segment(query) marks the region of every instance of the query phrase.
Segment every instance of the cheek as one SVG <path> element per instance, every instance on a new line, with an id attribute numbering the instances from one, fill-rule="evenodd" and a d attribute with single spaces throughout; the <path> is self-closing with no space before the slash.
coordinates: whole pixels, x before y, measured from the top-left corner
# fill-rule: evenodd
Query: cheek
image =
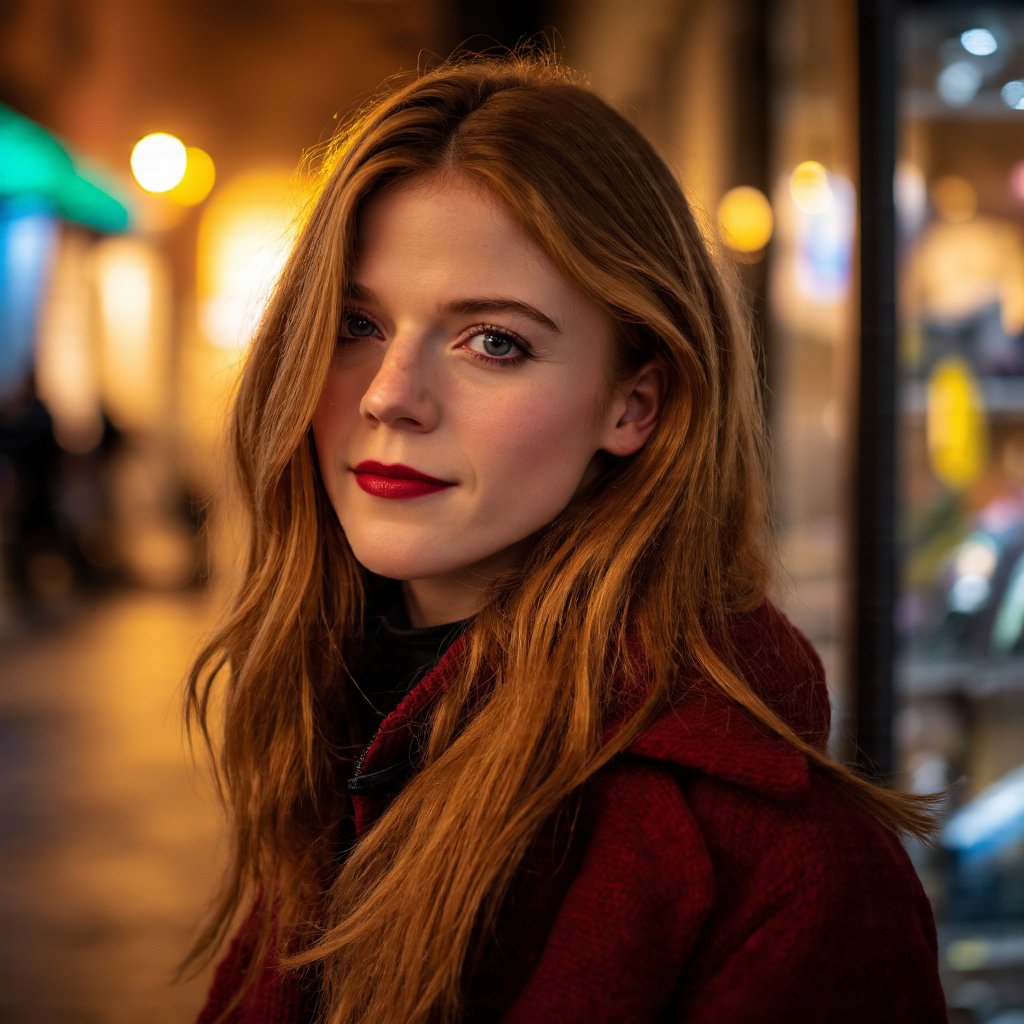
<path id="1" fill-rule="evenodd" d="M 493 403 L 477 434 L 485 446 L 484 452 L 494 471 L 503 473 L 507 482 L 514 487 L 531 482 L 550 490 L 552 497 L 564 497 L 567 502 L 577 489 L 598 445 L 598 432 L 595 413 L 598 403 L 579 400 L 568 402 L 564 390 L 555 395 L 530 395 L 521 400 Z M 530 501 L 529 494 L 521 494 L 521 501 Z"/>
<path id="2" fill-rule="evenodd" d="M 329 374 L 315 411 L 312 424 L 313 431 L 321 461 L 328 455 L 331 447 L 343 438 L 350 429 L 354 417 L 358 416 L 359 403 L 362 395 L 359 384 L 352 374 L 342 373 L 332 370 Z"/>

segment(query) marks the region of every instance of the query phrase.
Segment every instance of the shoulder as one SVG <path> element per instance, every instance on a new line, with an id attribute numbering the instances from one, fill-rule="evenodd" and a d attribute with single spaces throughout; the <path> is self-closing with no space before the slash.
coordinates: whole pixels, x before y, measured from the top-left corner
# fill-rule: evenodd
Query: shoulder
<path id="1" fill-rule="evenodd" d="M 711 681 L 692 670 L 680 674 L 674 702 L 632 742 L 628 752 L 632 757 L 701 773 L 780 799 L 795 798 L 805 791 L 809 783 L 806 758 L 800 751 L 755 721 L 753 717 Z M 830 723 L 830 704 L 821 661 L 807 640 L 773 605 L 766 603 L 750 612 L 732 617 L 724 647 L 745 685 L 808 743 L 823 750 L 827 742 Z"/>
<path id="2" fill-rule="evenodd" d="M 648 806 L 635 792 L 657 774 L 665 781 L 656 791 L 672 819 L 688 818 L 687 834 L 697 835 L 711 868 L 716 914 L 730 916 L 739 934 L 771 914 L 783 912 L 812 935 L 815 921 L 830 929 L 839 918 L 849 931 L 875 928 L 888 912 L 888 900 L 922 915 L 921 887 L 897 836 L 861 810 L 831 773 L 788 742 L 759 724 L 748 712 L 707 681 L 693 679 L 683 688 L 679 700 L 637 737 L 615 767 L 598 784 L 601 803 Z M 822 665 L 805 638 L 769 604 L 736 619 L 730 639 L 746 682 L 791 728 L 813 746 L 824 748 L 830 716 Z M 669 779 L 676 789 L 671 797 L 663 786 Z"/>
<path id="3" fill-rule="evenodd" d="M 625 755 L 593 780 L 584 866 L 567 900 L 576 900 L 572 946 L 580 954 L 578 935 L 588 935 L 603 948 L 614 947 L 618 969 L 641 977 L 648 994 L 679 1010 L 679 1021 L 722 1024 L 749 1020 L 751 1000 L 756 992 L 763 1022 L 800 1020 L 836 1024 L 873 1019 L 920 1024 L 944 1021 L 933 916 L 928 900 L 898 838 L 851 803 L 820 768 L 804 765 L 806 785 L 784 790 L 748 785 L 726 776 Z M 615 907 L 612 919 L 601 909 L 600 929 L 594 929 L 594 909 L 610 904 Z"/>
<path id="4" fill-rule="evenodd" d="M 933 921 L 924 893 L 897 839 L 844 800 L 816 768 L 807 770 L 807 785 L 801 792 L 775 795 L 716 776 L 627 755 L 610 763 L 589 782 L 579 823 L 581 853 L 532 975 L 503 1024 L 565 1020 L 739 1024 L 750 1020 L 752 1000 L 757 999 L 759 1023 L 852 1024 L 883 1019 L 892 1024 L 940 1024 L 944 1018 Z"/>
<path id="5" fill-rule="evenodd" d="M 883 913 L 887 885 L 904 892 L 920 887 L 898 837 L 857 807 L 834 779 L 781 740 L 770 739 L 779 749 L 741 752 L 734 761 L 722 750 L 716 763 L 682 764 L 650 759 L 630 751 L 593 778 L 588 796 L 588 847 L 598 859 L 615 858 L 648 867 L 664 881 L 683 871 L 690 899 L 695 883 L 706 889 L 704 902 L 709 911 L 726 907 L 755 920 L 783 905 L 808 920 L 817 914 L 827 921 L 840 913 L 851 927 L 873 909 Z M 758 766 L 771 774 L 756 776 Z"/>
<path id="6" fill-rule="evenodd" d="M 618 996 L 638 1020 L 648 1019 L 652 1005 L 686 1007 L 680 1020 L 722 1023 L 749 1019 L 751 996 L 757 991 L 764 1020 L 935 1022 L 943 1020 L 933 920 L 929 904 L 897 836 L 861 811 L 827 772 L 786 741 L 770 733 L 716 688 L 694 679 L 679 700 L 588 782 L 585 793 L 581 866 L 559 913 L 546 954 L 593 972 L 586 980 L 603 992 L 621 986 Z M 805 640 L 769 605 L 744 620 L 738 632 L 749 683 L 804 737 L 822 746 L 827 735 L 828 705 L 820 663 Z"/>

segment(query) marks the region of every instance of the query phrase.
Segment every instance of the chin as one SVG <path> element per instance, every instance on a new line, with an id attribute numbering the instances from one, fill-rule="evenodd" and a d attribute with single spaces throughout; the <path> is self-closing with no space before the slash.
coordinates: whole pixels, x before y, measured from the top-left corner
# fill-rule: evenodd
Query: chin
<path id="1" fill-rule="evenodd" d="M 426 556 L 421 552 L 412 552 L 405 550 L 394 544 L 381 545 L 353 543 L 350 539 L 350 546 L 357 561 L 362 567 L 375 575 L 394 580 L 407 580 L 428 577 L 445 573 L 451 568 Z"/>

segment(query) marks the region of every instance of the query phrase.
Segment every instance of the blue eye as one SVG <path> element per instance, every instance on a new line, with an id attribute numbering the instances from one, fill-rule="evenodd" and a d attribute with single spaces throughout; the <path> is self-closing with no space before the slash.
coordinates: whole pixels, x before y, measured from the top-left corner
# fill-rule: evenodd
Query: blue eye
<path id="1" fill-rule="evenodd" d="M 375 337 L 378 333 L 378 329 L 375 323 L 363 314 L 352 311 L 346 311 L 342 317 L 341 331 L 339 333 L 339 337 L 357 339 Z"/>
<path id="2" fill-rule="evenodd" d="M 494 329 L 482 329 L 473 334 L 466 342 L 467 347 L 475 353 L 491 359 L 503 361 L 513 361 L 528 354 L 525 346 L 512 335 L 508 333 Z"/>

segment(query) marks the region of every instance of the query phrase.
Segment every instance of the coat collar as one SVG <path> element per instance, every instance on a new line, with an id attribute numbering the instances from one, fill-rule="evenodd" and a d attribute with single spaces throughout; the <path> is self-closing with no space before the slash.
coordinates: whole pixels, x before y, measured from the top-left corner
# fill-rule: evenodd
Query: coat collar
<path id="1" fill-rule="evenodd" d="M 691 678 L 680 699 L 636 738 L 628 750 L 631 754 L 698 771 L 774 798 L 786 800 L 798 798 L 810 784 L 807 757 L 786 741 L 768 731 L 706 678 Z M 829 736 L 830 704 L 822 665 L 810 642 L 776 609 L 768 602 L 752 612 L 732 618 L 729 639 L 741 674 L 757 695 L 801 737 L 823 750 Z"/>
<path id="2" fill-rule="evenodd" d="M 741 708 L 706 692 L 689 692 L 635 739 L 628 749 L 629 754 L 697 771 L 776 799 L 789 800 L 798 798 L 809 786 L 807 758 L 788 743 L 764 730 Z"/>

